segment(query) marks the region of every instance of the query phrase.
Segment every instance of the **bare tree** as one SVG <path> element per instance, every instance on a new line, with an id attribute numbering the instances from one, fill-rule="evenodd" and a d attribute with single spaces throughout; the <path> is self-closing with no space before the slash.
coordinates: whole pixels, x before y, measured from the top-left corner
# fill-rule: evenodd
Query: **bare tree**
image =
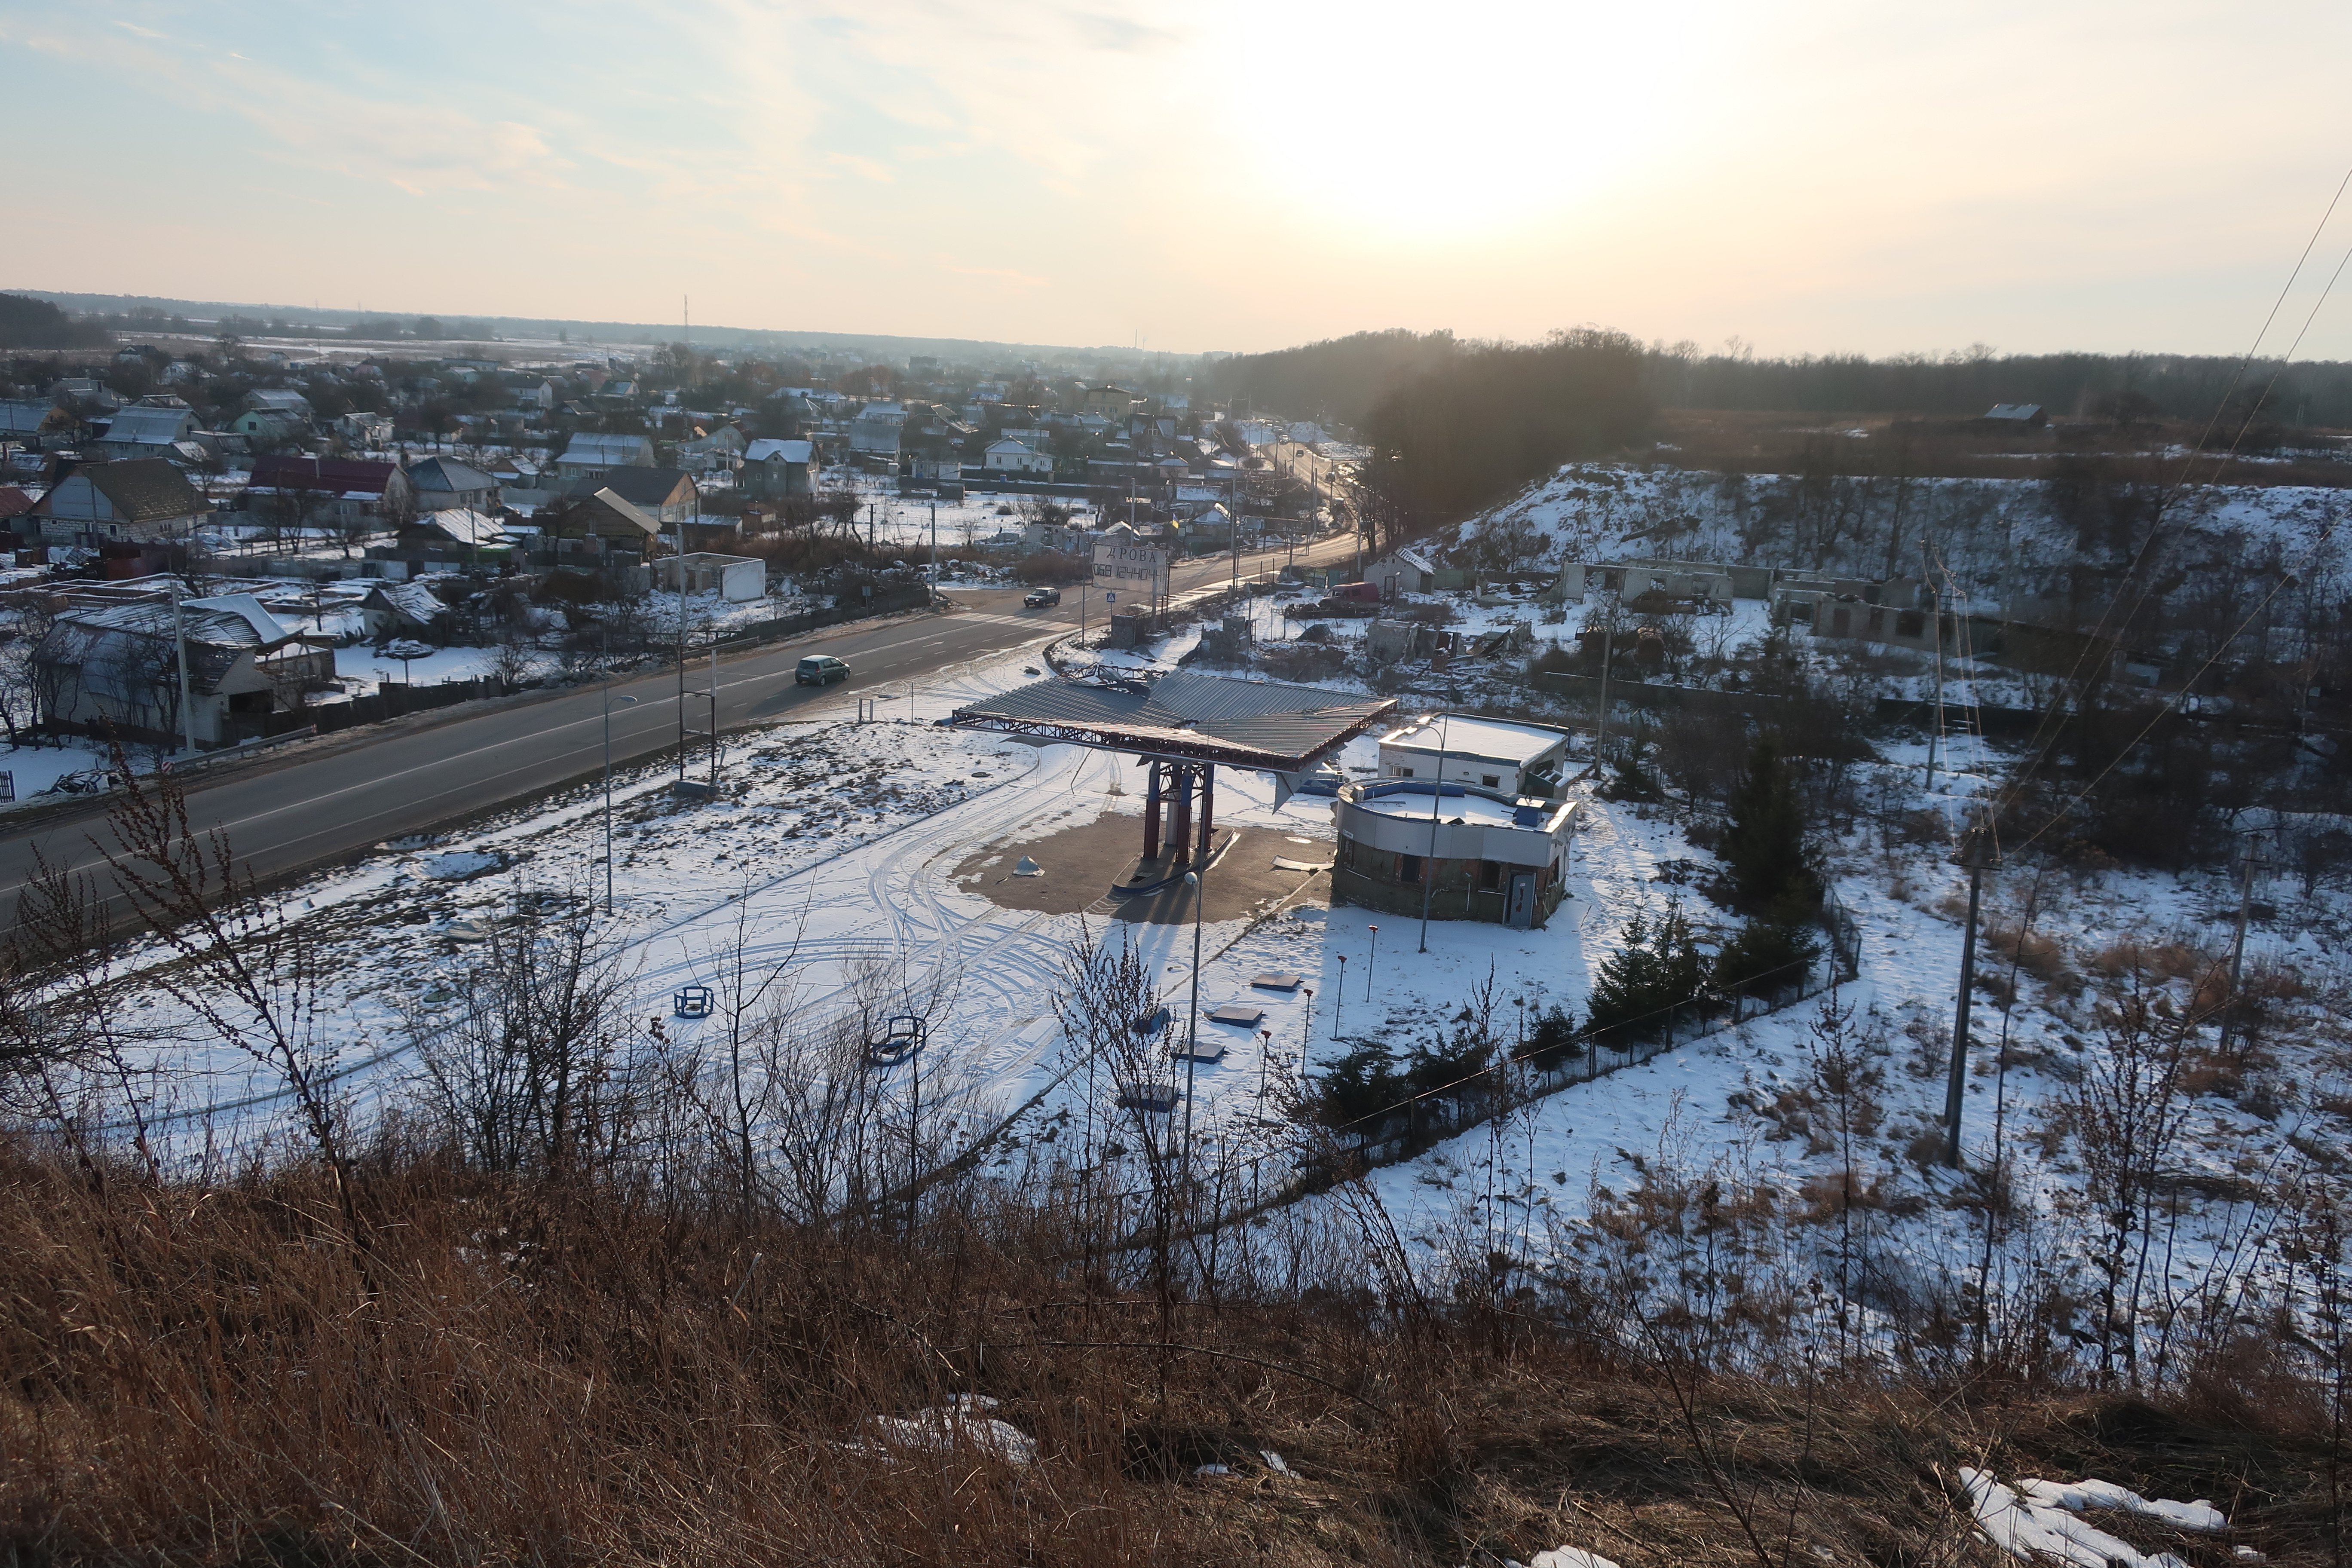
<path id="1" fill-rule="evenodd" d="M 599 934 L 590 901 L 573 897 L 554 918 L 521 910 L 511 924 L 493 924 L 478 959 L 459 982 L 457 1016 L 443 1026 L 412 1021 L 431 1110 L 449 1142 L 480 1169 L 559 1179 L 583 1167 L 622 1118 L 631 1068 L 620 1006 L 627 973 Z"/>

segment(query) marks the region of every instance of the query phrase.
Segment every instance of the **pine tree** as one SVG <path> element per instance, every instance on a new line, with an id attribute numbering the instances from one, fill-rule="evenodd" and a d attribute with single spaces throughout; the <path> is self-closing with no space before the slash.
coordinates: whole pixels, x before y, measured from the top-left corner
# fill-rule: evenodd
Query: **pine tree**
<path id="1" fill-rule="evenodd" d="M 1759 739 L 1732 802 L 1730 816 L 1717 850 L 1730 868 L 1734 903 L 1750 913 L 1779 912 L 1792 907 L 1809 910 L 1820 901 L 1820 886 L 1806 860 L 1803 838 L 1804 815 L 1793 775 L 1769 739 Z"/>
<path id="2" fill-rule="evenodd" d="M 1653 926 L 1640 914 L 1629 924 L 1623 947 L 1602 963 L 1588 1002 L 1589 1026 L 1595 1032 L 1625 1027 L 1643 1034 L 1665 1026 L 1669 1009 L 1696 998 L 1706 988 L 1709 966 L 1686 917 L 1676 903 Z"/>

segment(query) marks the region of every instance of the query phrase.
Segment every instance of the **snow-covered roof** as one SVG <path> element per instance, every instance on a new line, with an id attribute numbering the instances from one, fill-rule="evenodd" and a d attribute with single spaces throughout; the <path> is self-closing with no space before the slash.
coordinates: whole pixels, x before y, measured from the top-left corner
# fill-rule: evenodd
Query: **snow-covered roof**
<path id="1" fill-rule="evenodd" d="M 761 438 L 751 442 L 745 453 L 746 461 L 757 463 L 778 458 L 788 463 L 805 463 L 814 459 L 814 443 L 804 439 Z"/>
<path id="2" fill-rule="evenodd" d="M 1351 803 L 1360 809 L 1385 816 L 1427 820 L 1434 815 L 1440 822 L 1498 827 L 1534 826 L 1521 822 L 1516 805 L 1464 789 L 1459 795 L 1451 792 L 1458 786 L 1449 786 L 1448 793 L 1434 799 L 1429 791 L 1364 794 Z"/>
<path id="3" fill-rule="evenodd" d="M 1521 767 L 1564 745 L 1566 737 L 1560 731 L 1535 726 L 1463 715 L 1425 715 L 1380 739 L 1381 747 L 1435 756 L 1443 750 L 1445 756 L 1497 761 Z"/>
<path id="4" fill-rule="evenodd" d="M 504 542 L 504 527 L 496 517 L 468 509 L 458 508 L 435 510 L 419 519 L 419 525 L 436 529 L 457 542 L 474 545 L 488 545 Z"/>
<path id="5" fill-rule="evenodd" d="M 184 608 L 189 610 L 209 610 L 237 617 L 250 626 L 257 639 L 265 647 L 284 642 L 294 636 L 251 594 L 238 594 L 205 598 L 194 598 L 184 601 Z"/>

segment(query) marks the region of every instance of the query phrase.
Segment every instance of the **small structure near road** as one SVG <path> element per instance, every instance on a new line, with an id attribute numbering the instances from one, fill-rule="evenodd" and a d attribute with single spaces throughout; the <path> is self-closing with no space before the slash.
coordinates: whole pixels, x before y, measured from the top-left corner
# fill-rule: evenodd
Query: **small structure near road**
<path id="1" fill-rule="evenodd" d="M 718 593 L 727 603 L 750 603 L 764 596 L 766 590 L 765 564 L 759 559 L 709 552 L 688 552 L 681 556 L 663 556 L 653 561 L 655 584 L 667 591 L 677 591 L 682 584 L 687 593 Z"/>
<path id="2" fill-rule="evenodd" d="M 1564 731 L 1536 725 L 1464 715 L 1424 715 L 1383 736 L 1379 742 L 1378 769 L 1383 778 L 1432 779 L 1500 791 L 1510 796 L 1535 795 L 1551 799 L 1560 792 L 1569 736 Z"/>
<path id="3" fill-rule="evenodd" d="M 1407 778 L 1345 785 L 1333 808 L 1340 847 L 1332 882 L 1334 900 L 1408 916 L 1427 912 L 1435 919 L 1488 921 L 1524 930 L 1542 925 L 1564 896 L 1578 802 L 1555 803 L 1483 787 Z"/>

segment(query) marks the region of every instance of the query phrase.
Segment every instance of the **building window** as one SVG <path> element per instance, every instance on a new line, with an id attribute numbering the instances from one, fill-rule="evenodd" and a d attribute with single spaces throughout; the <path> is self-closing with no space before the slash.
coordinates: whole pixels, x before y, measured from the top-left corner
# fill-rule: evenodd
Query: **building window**
<path id="1" fill-rule="evenodd" d="M 1483 859 L 1480 863 L 1479 886 L 1482 889 L 1491 891 L 1500 890 L 1503 879 L 1503 867 L 1501 863 Z"/>
<path id="2" fill-rule="evenodd" d="M 1898 611 L 1896 625 L 1897 635 L 1904 637 L 1916 638 L 1923 635 L 1925 628 L 1923 613 L 1916 610 Z"/>
<path id="3" fill-rule="evenodd" d="M 1418 884 L 1423 879 L 1423 858 L 1417 855 L 1404 854 L 1399 857 L 1398 881 Z"/>
<path id="4" fill-rule="evenodd" d="M 1399 771 L 1399 776 L 1408 778 L 1415 776 L 1415 770 L 1411 767 L 1402 767 Z"/>
<path id="5" fill-rule="evenodd" d="M 1487 774 L 1481 776 L 1481 783 L 1484 787 L 1494 788 L 1499 786 L 1500 781 L 1499 775 Z"/>

